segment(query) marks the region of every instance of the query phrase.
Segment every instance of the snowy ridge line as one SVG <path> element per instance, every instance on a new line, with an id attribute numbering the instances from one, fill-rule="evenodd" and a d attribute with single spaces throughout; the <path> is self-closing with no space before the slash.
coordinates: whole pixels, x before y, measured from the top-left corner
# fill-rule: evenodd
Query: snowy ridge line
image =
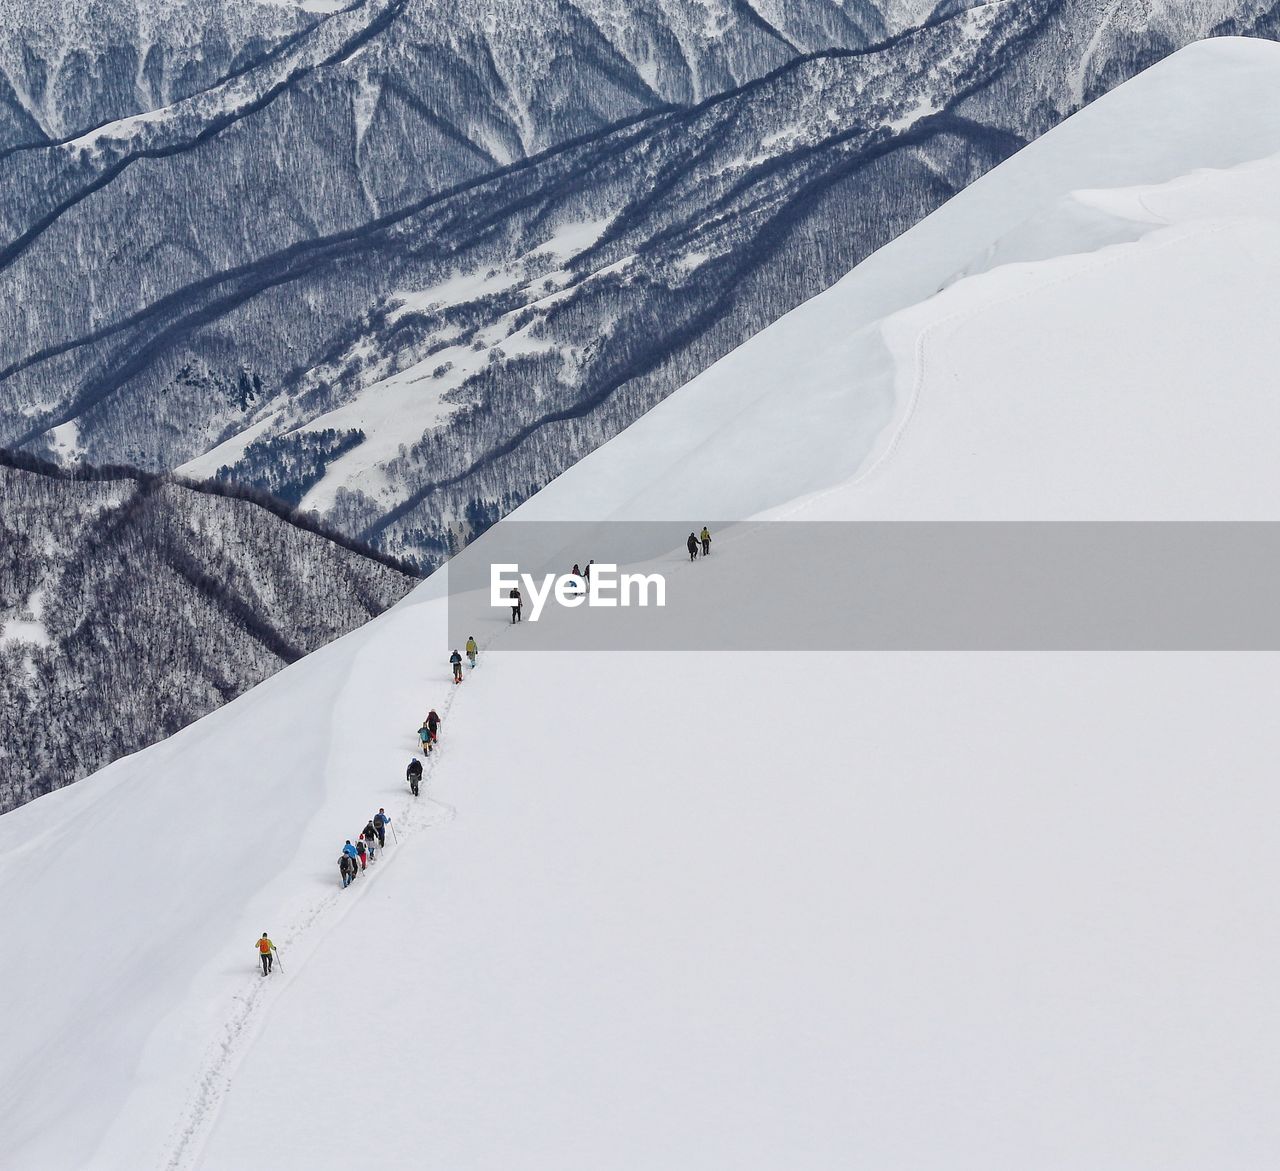
<path id="1" fill-rule="evenodd" d="M 922 397 L 928 369 L 928 347 L 932 338 L 941 330 L 1010 304 L 1028 299 L 1046 290 L 1059 287 L 1101 270 L 1127 263 L 1135 254 L 1133 249 L 1142 246 L 1160 250 L 1173 246 L 1194 235 L 1215 235 L 1234 229 L 1236 224 L 1222 223 L 1207 227 L 1196 222 L 1185 229 L 1156 227 L 1139 241 L 1105 246 L 1097 253 L 1067 253 L 1036 264 L 1061 264 L 1090 259 L 1089 263 L 1079 263 L 1060 276 L 976 305 L 968 305 L 932 322 L 917 334 L 913 347 L 914 374 L 911 391 L 894 432 L 865 467 L 849 479 L 806 496 L 779 510 L 771 510 L 766 514 L 768 521 L 783 521 L 811 508 L 814 504 L 835 494 L 857 488 L 884 468 L 904 443 Z M 968 282 L 992 277 L 1014 266 L 1006 265 L 967 278 L 944 291 L 961 287 Z M 914 312 L 930 302 L 923 301 L 876 323 L 882 331 L 887 323 Z M 732 544 L 745 539 L 746 533 L 725 537 L 723 544 Z M 1159 216 L 1167 224 L 1172 223 L 1167 217 Z"/>
<path id="2" fill-rule="evenodd" d="M 1196 235 L 1217 235 L 1239 226 L 1229 222 L 1208 224 L 1200 220 L 1181 225 L 1149 207 L 1140 191 L 1136 199 L 1153 217 L 1152 229 L 1136 241 L 1106 245 L 1094 252 L 1068 252 L 1034 263 L 1041 268 L 1047 265 L 1069 265 L 1069 270 L 1058 276 L 975 304 L 967 304 L 919 329 L 912 345 L 913 376 L 910 392 L 898 415 L 898 422 L 888 438 L 878 442 L 865 467 L 850 478 L 803 497 L 779 509 L 768 510 L 761 518 L 769 523 L 782 522 L 800 515 L 828 497 L 856 489 L 885 469 L 906 441 L 912 421 L 916 417 L 929 371 L 929 346 L 938 333 L 981 315 L 1027 299 L 1105 269 L 1125 264 L 1141 254 L 1134 249 L 1146 248 L 1164 250 Z M 962 279 L 936 295 L 943 295 L 985 278 L 998 280 L 1016 266 L 1026 267 L 1027 262 L 1015 261 Z M 732 546 L 750 538 L 749 517 L 723 537 L 716 537 L 716 547 Z M 894 313 L 869 327 L 880 331 L 931 303 L 932 297 Z M 1217 168 L 1209 168 L 1189 181 L 1198 185 L 1221 173 Z M 1188 182 L 1187 176 L 1168 181 L 1179 185 Z M 1170 185 L 1156 184 L 1154 190 Z"/>
<path id="3" fill-rule="evenodd" d="M 202 1071 L 197 1076 L 187 1109 L 174 1125 L 162 1165 L 164 1171 L 194 1171 L 198 1166 L 236 1072 L 262 1029 L 270 1007 L 305 967 L 307 951 L 300 954 L 298 965 L 277 973 L 284 978 L 271 991 L 272 977 L 257 975 L 245 994 L 233 994 L 236 1003 L 219 1039 L 210 1046 Z M 316 927 L 326 934 L 343 921 L 379 874 L 417 834 L 449 824 L 457 817 L 457 807 L 430 795 L 425 789 L 440 767 L 436 760 L 442 749 L 438 745 L 424 761 L 423 797 L 444 813 L 429 819 L 413 816 L 418 802 L 410 796 L 405 799 L 392 824 L 404 830 L 404 838 L 390 855 L 380 851 L 382 866 L 374 862 L 351 886 L 360 888 L 353 896 L 351 888 L 340 888 L 316 899 L 280 936 L 283 947 L 301 946 L 305 938 L 317 939 Z M 450 679 L 448 697 L 439 706 L 442 724 L 455 703 L 460 685 Z M 505 629 L 489 639 L 481 649 L 486 651 Z"/>

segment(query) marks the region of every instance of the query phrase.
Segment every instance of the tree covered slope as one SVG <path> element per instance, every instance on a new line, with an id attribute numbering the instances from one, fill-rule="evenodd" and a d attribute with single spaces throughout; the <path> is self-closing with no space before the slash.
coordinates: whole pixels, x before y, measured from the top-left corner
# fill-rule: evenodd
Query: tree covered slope
<path id="1" fill-rule="evenodd" d="M 80 480 L 0 464 L 0 745 L 0 808 L 6 809 L 92 773 L 111 761 L 163 739 L 277 671 L 386 609 L 409 590 L 415 578 L 388 563 L 293 524 L 259 504 L 172 482 L 123 474 Z"/>

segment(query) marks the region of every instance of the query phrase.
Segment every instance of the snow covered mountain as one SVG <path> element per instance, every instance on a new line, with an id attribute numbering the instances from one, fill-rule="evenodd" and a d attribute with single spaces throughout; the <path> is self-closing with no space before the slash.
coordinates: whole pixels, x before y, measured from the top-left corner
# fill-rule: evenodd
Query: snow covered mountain
<path id="1" fill-rule="evenodd" d="M 382 612 L 408 592 L 415 579 L 398 567 L 291 522 L 258 503 L 135 473 L 106 472 L 74 478 L 0 464 L 0 762 L 0 811 L 86 776 L 109 762 L 172 734 L 282 668 Z"/>
<path id="2" fill-rule="evenodd" d="M 232 477 L 319 511 L 345 531 L 428 563 L 511 508 L 747 337 L 826 286 L 996 162 L 1135 70 L 1197 37 L 1226 31 L 1275 36 L 1277 16 L 1266 0 L 1164 0 L 1125 7 L 1105 0 L 1040 0 L 1027 4 L 795 2 L 503 0 L 493 4 L 368 0 L 348 7 L 236 4 L 216 16 L 184 3 L 170 30 L 145 6 L 120 8 L 95 37 L 92 14 L 73 19 L 43 5 L 18 9 L 31 53 L 5 67 L 15 113 L 0 199 L 0 443 L 75 459 Z M 117 43 L 115 64 L 78 47 Z M 135 77 L 132 87 L 112 89 L 105 77 Z"/>
<path id="3" fill-rule="evenodd" d="M 376 1157 L 385 1166 L 447 1168 L 832 1168 L 1270 1168 L 1280 1153 L 1271 893 L 1277 881 L 1272 654 L 560 654 L 556 625 L 477 624 L 481 663 L 459 688 L 448 683 L 446 570 L 393 609 L 162 743 L 0 818 L 0 864 L 10 938 L 0 1116 L 6 1159 L 16 1167 L 235 1171 L 265 1157 L 283 1171 Z M 679 542 L 702 519 L 1273 520 L 1277 510 L 1271 309 L 1280 295 L 1280 45 L 1226 38 L 1180 51 L 1028 146 L 815 298 L 729 355 L 531 499 L 514 519 L 672 520 L 672 550 L 654 563 L 711 622 L 770 574 L 752 526 L 721 532 L 707 562 L 688 565 Z M 350 891 L 337 888 L 336 851 L 382 805 L 399 838 Z M 430 705 L 444 714 L 442 744 L 416 803 L 401 780 L 418 721 Z M 253 943 L 267 929 L 280 947 L 284 970 L 258 977 Z M 505 524 L 467 551 L 481 558 Z"/>

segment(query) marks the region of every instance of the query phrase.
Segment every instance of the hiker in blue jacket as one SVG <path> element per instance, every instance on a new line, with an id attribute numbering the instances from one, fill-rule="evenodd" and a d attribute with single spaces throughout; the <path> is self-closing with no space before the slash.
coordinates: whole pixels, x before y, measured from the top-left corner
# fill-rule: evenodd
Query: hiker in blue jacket
<path id="1" fill-rule="evenodd" d="M 386 829 L 392 821 L 381 807 L 373 819 L 373 822 L 378 839 L 379 848 L 385 848 L 385 837 Z"/>

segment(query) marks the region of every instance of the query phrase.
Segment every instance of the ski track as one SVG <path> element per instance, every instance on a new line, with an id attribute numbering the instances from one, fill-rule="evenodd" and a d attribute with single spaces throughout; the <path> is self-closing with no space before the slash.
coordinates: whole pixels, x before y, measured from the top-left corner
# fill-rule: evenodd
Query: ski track
<path id="1" fill-rule="evenodd" d="M 282 942 L 281 953 L 298 945 L 300 960 L 297 967 L 275 969 L 270 977 L 261 977 L 255 955 L 255 976 L 232 996 L 233 1006 L 218 1040 L 209 1046 L 187 1106 L 172 1131 L 161 1167 L 166 1171 L 194 1171 L 198 1168 L 235 1074 L 263 1028 L 270 1007 L 306 967 L 306 957 L 346 917 L 417 834 L 452 823 L 458 812 L 456 806 L 429 795 L 428 786 L 441 768 L 440 756 L 444 751 L 444 736 L 424 763 L 424 775 L 420 786 L 424 802 L 407 796 L 392 823 L 400 835 L 390 851 L 379 851 L 379 858 L 348 889 L 341 887 L 317 898 L 276 937 Z M 450 672 L 448 697 L 437 706 L 443 725 L 460 691 Z M 352 672 L 335 708 L 340 708 L 346 695 L 353 689 L 356 672 Z M 504 626 L 480 648 L 486 654 L 494 641 L 507 632 Z M 415 734 L 411 751 L 420 755 L 420 744 Z M 438 811 L 434 816 L 423 816 L 429 806 Z M 300 950 L 304 939 L 310 945 L 307 953 Z M 334 726 L 345 726 L 344 721 L 334 720 Z M 464 686 L 474 668 L 468 668 Z"/>

